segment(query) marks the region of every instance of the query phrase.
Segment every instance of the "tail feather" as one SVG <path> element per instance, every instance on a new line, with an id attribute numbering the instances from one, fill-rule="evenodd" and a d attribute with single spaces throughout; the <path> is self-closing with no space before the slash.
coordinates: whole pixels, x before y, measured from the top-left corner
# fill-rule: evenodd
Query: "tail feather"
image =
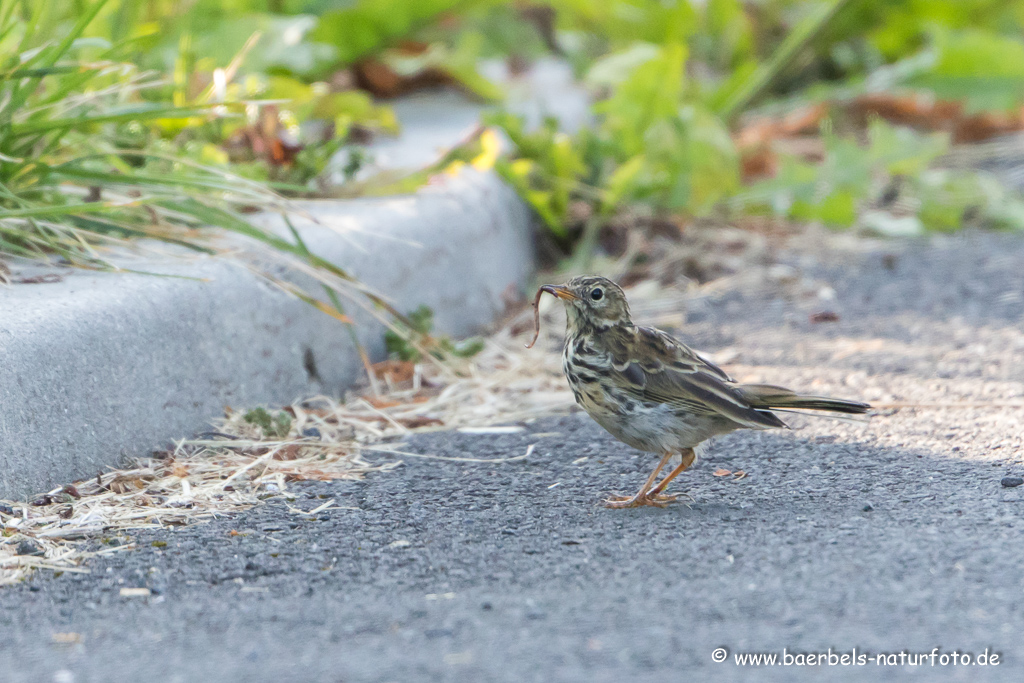
<path id="1" fill-rule="evenodd" d="M 751 384 L 738 387 L 753 408 L 781 409 L 800 409 L 817 410 L 853 414 L 864 414 L 872 407 L 865 403 L 827 397 L 800 395 L 788 389 L 771 385 L 758 385 Z"/>

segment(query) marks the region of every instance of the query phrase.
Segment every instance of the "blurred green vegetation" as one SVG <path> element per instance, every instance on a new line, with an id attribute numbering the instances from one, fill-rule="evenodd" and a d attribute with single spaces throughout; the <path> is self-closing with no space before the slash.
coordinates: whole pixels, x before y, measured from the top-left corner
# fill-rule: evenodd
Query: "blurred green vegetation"
<path id="1" fill-rule="evenodd" d="M 433 337 L 434 313 L 429 307 L 422 305 L 407 315 L 406 322 L 398 325 L 393 329 L 385 332 L 384 341 L 389 356 L 392 360 L 407 361 L 420 361 L 423 357 L 422 350 L 427 348 L 436 359 L 443 360 L 453 357 L 458 358 L 468 358 L 480 352 L 484 347 L 484 341 L 478 336 L 459 341 L 453 341 L 447 336 Z"/>
<path id="2" fill-rule="evenodd" d="M 295 258 L 316 262 L 300 243 L 260 233 L 243 220 L 240 209 L 277 203 L 279 194 L 327 194 L 359 172 L 359 153 L 344 170 L 330 165 L 340 147 L 398 131 L 398 122 L 381 98 L 427 83 L 453 83 L 496 108 L 489 121 L 513 143 L 495 167 L 538 212 L 556 245 L 585 265 L 603 228 L 626 206 L 679 217 L 763 215 L 896 232 L 956 229 L 964 224 L 1024 228 L 1024 209 L 1017 195 L 980 172 L 942 167 L 952 144 L 1021 129 L 1024 98 L 1024 0 L 521 0 L 0 0 L 0 47 L 4 53 L 0 97 L 0 252 L 31 256 L 55 252 L 80 265 L 106 266 L 95 245 L 141 234 L 208 250 L 196 232 L 209 223 L 254 236 Z M 595 97 L 593 124 L 569 136 L 552 120 L 532 129 L 501 108 L 502 89 L 480 74 L 481 60 L 503 59 L 514 73 L 545 56 L 566 60 Z M 818 104 L 823 112 L 797 133 L 769 123 Z M 776 138 L 815 139 L 813 154 L 776 144 Z"/>
<path id="3" fill-rule="evenodd" d="M 210 252 L 211 246 L 189 237 L 199 227 L 213 225 L 259 238 L 263 235 L 239 217 L 234 207 L 241 204 L 259 204 L 272 200 L 265 188 L 204 167 L 187 158 L 120 143 L 118 130 L 132 131 L 209 114 L 205 108 L 147 101 L 140 95 L 155 85 L 155 78 L 116 58 L 119 46 L 84 34 L 104 3 L 90 3 L 70 18 L 54 11 L 51 3 L 0 2 L 0 47 L 5 57 L 0 69 L 0 253 L 41 258 L 56 254 L 80 266 L 99 268 L 110 267 L 95 245 L 99 242 L 110 244 L 129 237 L 151 237 Z"/>
<path id="4" fill-rule="evenodd" d="M 498 168 L 534 207 L 578 268 L 586 268 L 600 230 L 622 206 L 645 205 L 656 213 L 735 218 L 738 214 L 759 213 L 841 227 L 857 225 L 885 233 L 904 234 L 972 226 L 1024 228 L 1024 205 L 1016 194 L 981 172 L 940 168 L 954 136 L 976 139 L 1021 129 L 1024 92 L 1024 3 L 1011 0 L 897 0 L 881 3 L 860 0 L 653 2 L 618 0 L 603 3 L 551 1 L 558 44 L 584 81 L 603 95 L 595 105 L 596 124 L 569 138 L 552 121 L 533 131 L 505 113 L 491 120 L 505 130 L 517 151 Z M 802 156 L 773 148 L 775 130 L 750 143 L 744 135 L 760 117 L 770 121 L 820 104 L 822 114 L 801 137 L 818 139 L 814 154 Z M 771 162 L 766 179 L 747 173 L 746 160 L 759 161 Z"/>

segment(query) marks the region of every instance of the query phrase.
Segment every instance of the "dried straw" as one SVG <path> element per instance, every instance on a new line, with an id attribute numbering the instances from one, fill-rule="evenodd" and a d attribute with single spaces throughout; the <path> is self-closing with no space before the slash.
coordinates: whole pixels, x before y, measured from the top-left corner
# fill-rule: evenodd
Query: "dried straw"
<path id="1" fill-rule="evenodd" d="M 389 390 L 381 396 L 355 394 L 344 401 L 321 396 L 284 408 L 291 422 L 286 436 L 266 435 L 261 427 L 247 422 L 243 412 L 232 412 L 198 439 L 180 441 L 172 450 L 23 501 L 0 501 L 0 586 L 24 580 L 34 569 L 79 572 L 89 558 L 134 547 L 126 536 L 131 531 L 188 524 L 246 510 L 268 496 L 292 497 L 288 485 L 299 480 L 359 479 L 369 472 L 391 470 L 412 454 L 382 443 L 415 432 L 521 421 L 567 410 L 573 400 L 559 374 L 557 355 L 538 349 L 528 355 L 517 338 L 522 316 L 517 316 L 486 342 L 483 352 L 455 369 L 440 369 L 436 363 L 409 364 L 407 379 L 383 372 L 381 378 Z M 95 551 L 97 539 L 110 546 Z M 275 419 L 283 411 L 269 411 Z"/>
<path id="2" fill-rule="evenodd" d="M 285 435 L 264 434 L 262 427 L 247 422 L 243 412 L 231 412 L 199 439 L 180 441 L 173 450 L 136 462 L 131 466 L 56 489 L 29 501 L 0 502 L 0 585 L 22 581 L 33 569 L 79 572 L 89 558 L 133 547 L 127 532 L 188 524 L 246 510 L 268 496 L 293 498 L 288 484 L 301 480 L 360 479 L 368 473 L 391 470 L 402 462 L 394 457 L 436 457 L 402 451 L 394 444 L 382 444 L 417 432 L 515 423 L 569 411 L 574 401 L 561 372 L 559 352 L 564 330 L 564 315 L 560 301 L 545 298 L 511 316 L 485 342 L 483 350 L 471 359 L 439 363 L 434 359 L 418 364 L 390 361 L 376 366 L 381 393 L 354 394 L 343 401 L 321 396 L 284 408 L 291 422 Z M 708 286 L 660 286 L 665 274 L 655 271 L 626 291 L 635 317 L 640 323 L 663 324 L 679 320 L 687 299 L 703 296 Z M 533 316 L 548 318 L 533 349 L 524 348 L 537 323 Z M 304 512 L 292 507 L 294 514 L 313 514 L 319 510 Z M 98 539 L 110 547 L 95 550 Z M 270 411 L 274 419 L 283 411 Z"/>

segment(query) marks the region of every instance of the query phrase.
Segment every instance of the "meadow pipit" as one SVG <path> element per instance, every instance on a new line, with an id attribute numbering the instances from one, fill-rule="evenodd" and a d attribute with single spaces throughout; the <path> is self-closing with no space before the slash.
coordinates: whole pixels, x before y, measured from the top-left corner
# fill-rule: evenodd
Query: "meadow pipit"
<path id="1" fill-rule="evenodd" d="M 694 463 L 697 447 L 709 438 L 743 428 L 759 429 L 787 427 L 771 409 L 805 409 L 861 415 L 871 408 L 866 403 L 798 394 L 786 388 L 769 385 L 735 383 L 725 372 L 666 333 L 656 329 L 637 326 L 632 322 L 624 293 L 615 283 L 603 277 L 587 276 L 572 279 L 564 286 L 544 285 L 538 293 L 547 292 L 565 301 L 567 312 L 567 333 L 563 350 L 563 369 L 578 404 L 599 424 L 619 440 L 639 450 L 663 454 L 658 465 L 635 496 L 608 499 L 607 507 L 664 506 L 678 497 L 662 493 L 670 481 Z M 655 485 L 656 478 L 673 454 L 680 454 L 682 462 Z"/>

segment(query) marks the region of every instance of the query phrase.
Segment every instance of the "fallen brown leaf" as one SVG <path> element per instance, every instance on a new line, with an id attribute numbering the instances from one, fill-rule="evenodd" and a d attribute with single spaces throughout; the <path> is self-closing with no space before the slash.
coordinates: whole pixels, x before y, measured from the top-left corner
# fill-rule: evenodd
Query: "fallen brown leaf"
<path id="1" fill-rule="evenodd" d="M 387 360 L 374 364 L 371 366 L 375 374 L 379 379 L 389 381 L 396 384 L 412 381 L 415 371 L 415 363 L 410 361 L 392 360 Z"/>
<path id="2" fill-rule="evenodd" d="M 904 95 L 888 93 L 873 93 L 858 97 L 847 109 L 860 122 L 865 123 L 870 116 L 877 116 L 890 122 L 933 131 L 949 131 L 955 144 L 983 141 L 996 136 L 1024 130 L 1024 109 L 1008 112 L 984 112 L 968 115 L 964 112 L 962 103 L 954 101 L 936 100 L 920 95 Z"/>
<path id="3" fill-rule="evenodd" d="M 411 74 L 399 74 L 387 61 L 388 52 L 378 57 L 372 57 L 357 62 L 352 68 L 357 86 L 378 97 L 391 98 L 420 89 L 445 85 L 457 85 L 457 81 L 443 70 L 430 66 Z M 413 41 L 405 41 L 391 51 L 391 54 L 403 57 L 410 57 L 422 54 L 429 49 L 429 44 Z"/>
<path id="4" fill-rule="evenodd" d="M 301 444 L 292 443 L 279 450 L 274 456 L 275 460 L 285 461 L 296 460 L 299 456 L 299 451 L 301 447 Z"/>
<path id="5" fill-rule="evenodd" d="M 828 103 L 819 103 L 810 106 L 797 109 L 780 118 L 763 117 L 755 120 L 739 131 L 734 137 L 737 148 L 746 149 L 765 146 L 778 138 L 792 137 L 817 133 L 821 122 L 828 112 Z"/>
<path id="6" fill-rule="evenodd" d="M 741 160 L 741 170 L 743 182 L 749 182 L 759 179 L 774 176 L 778 167 L 778 157 L 770 145 L 764 144 L 744 151 Z"/>

